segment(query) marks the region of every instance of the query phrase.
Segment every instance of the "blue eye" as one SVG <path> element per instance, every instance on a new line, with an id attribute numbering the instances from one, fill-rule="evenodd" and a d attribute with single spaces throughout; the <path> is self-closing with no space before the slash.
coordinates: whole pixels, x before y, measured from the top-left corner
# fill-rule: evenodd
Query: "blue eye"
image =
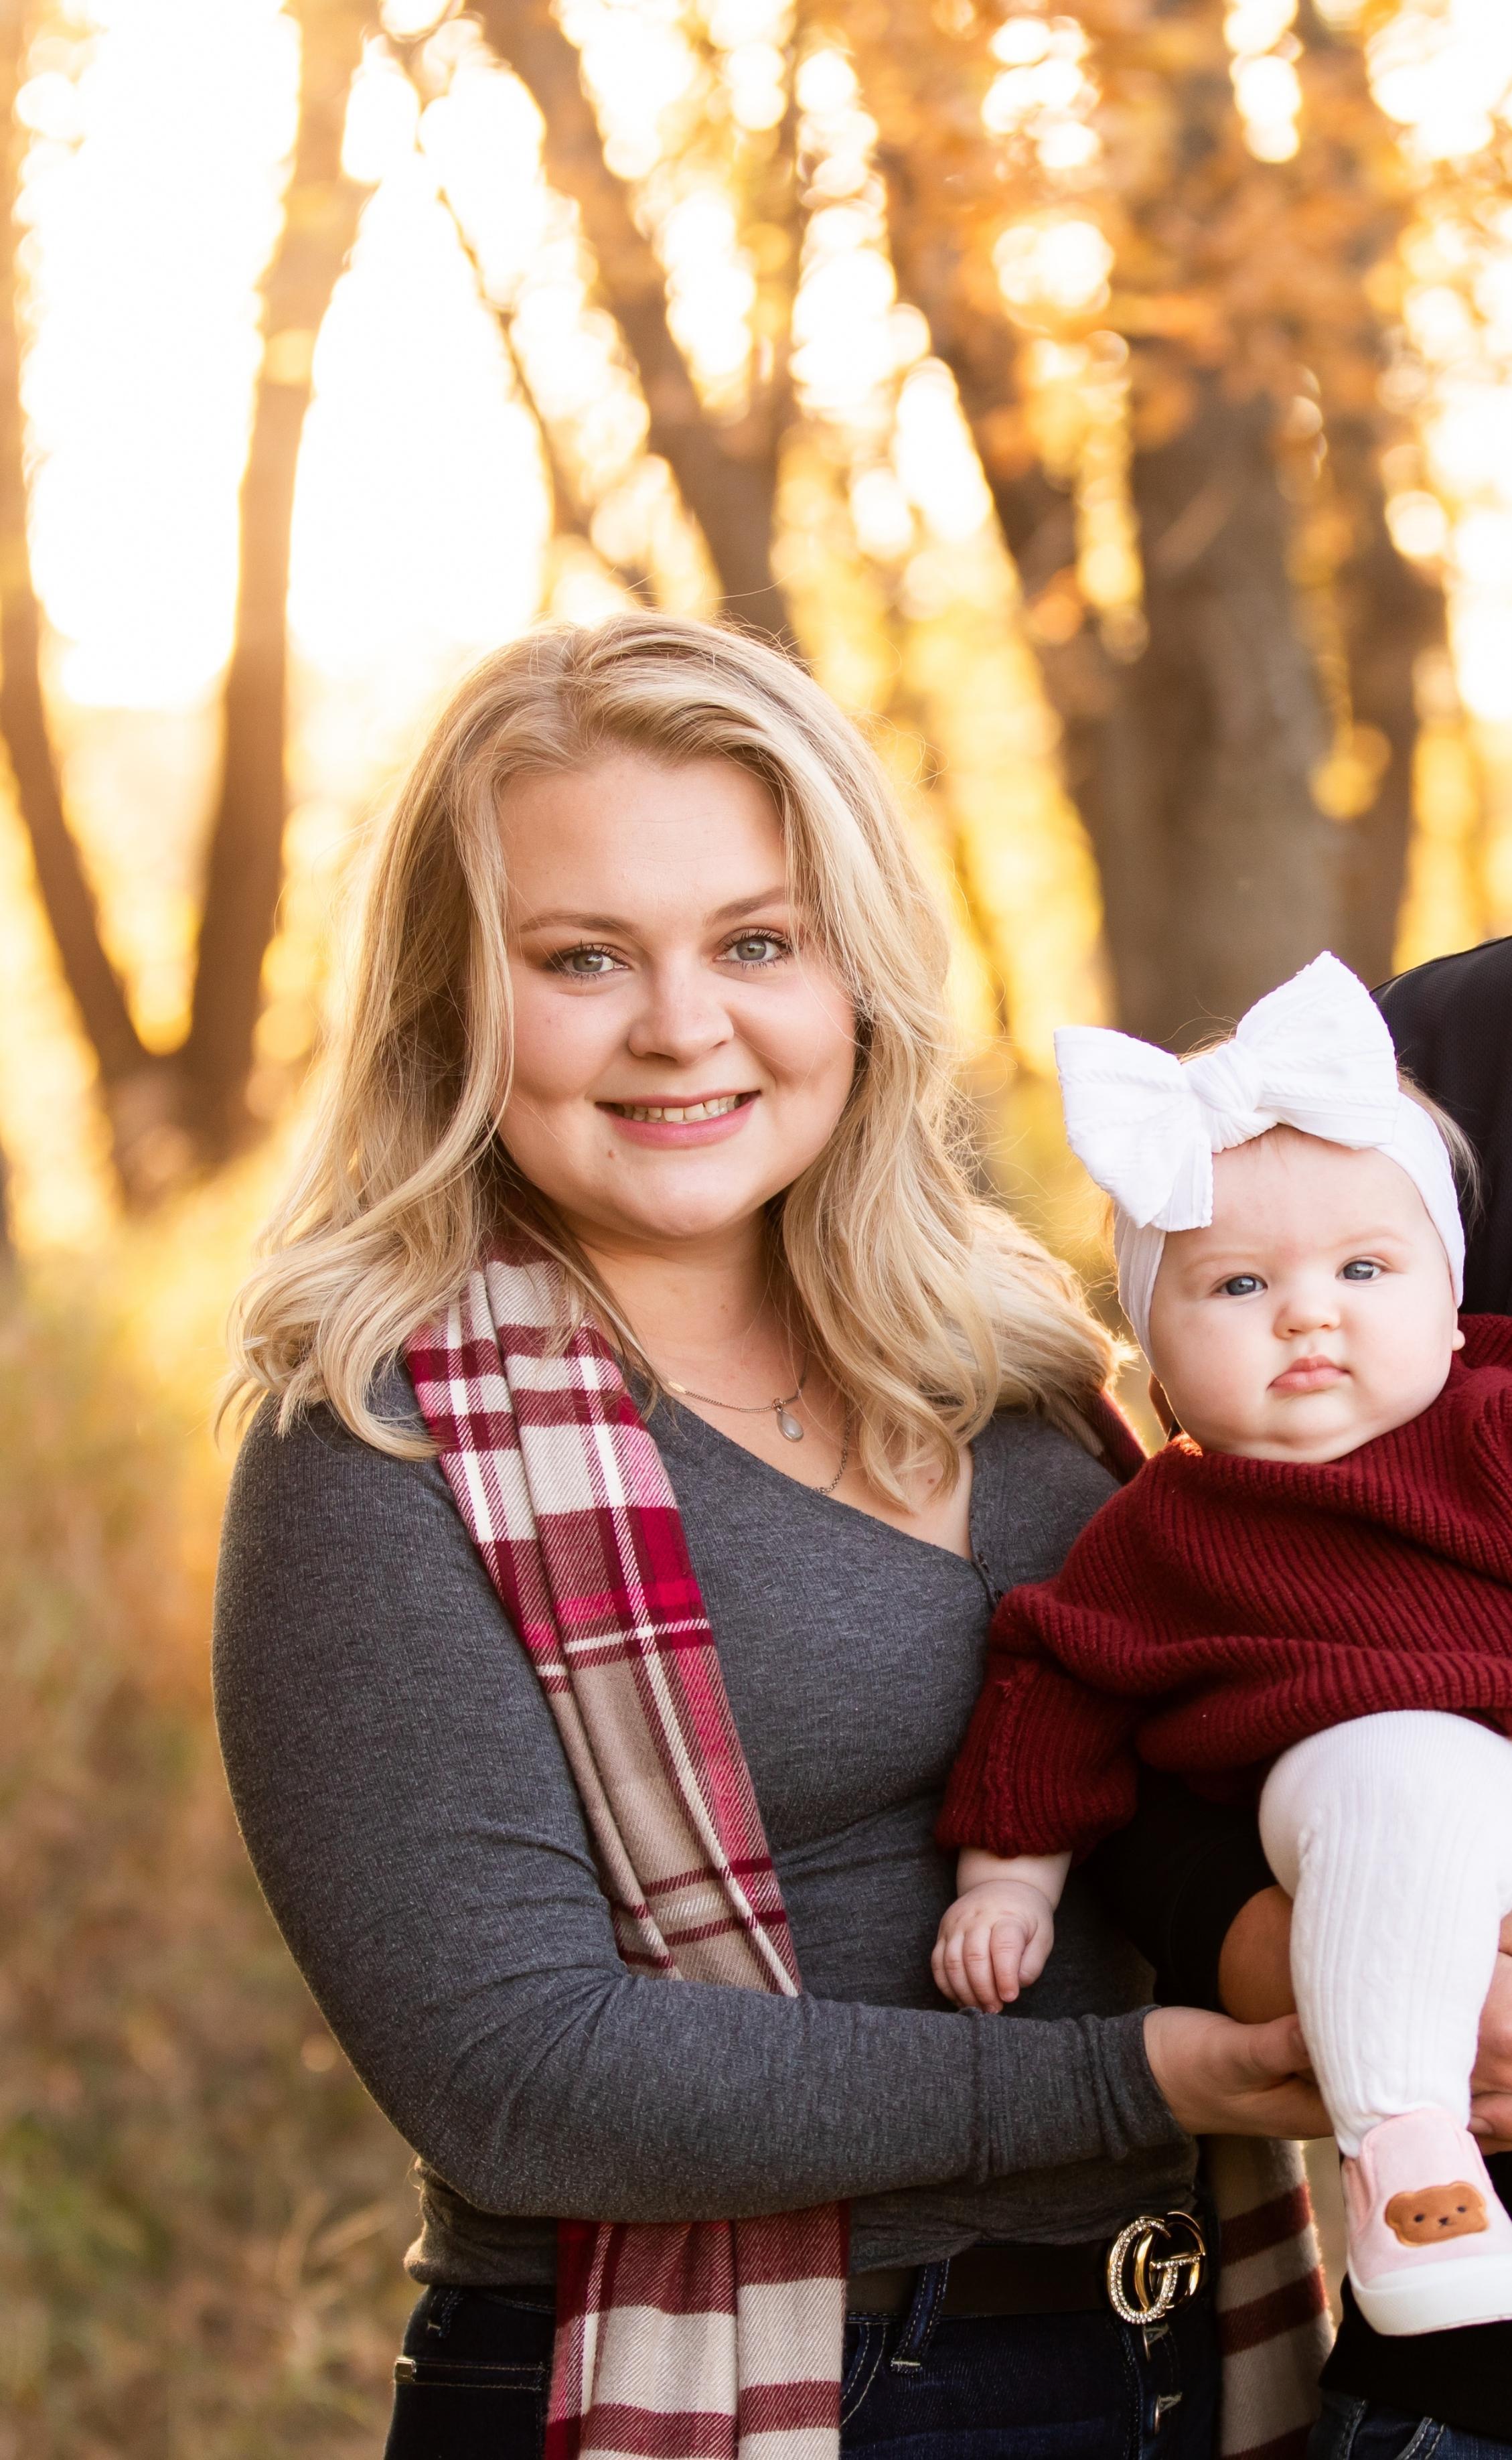
<path id="1" fill-rule="evenodd" d="M 790 953 L 788 943 L 777 934 L 768 932 L 746 933 L 728 944 L 725 953 L 742 965 L 755 966 L 768 965 Z"/>
<path id="2" fill-rule="evenodd" d="M 1384 1267 L 1373 1260 L 1355 1259 L 1349 1262 L 1342 1269 L 1340 1277 L 1348 1281 L 1369 1282 L 1380 1277 Z"/>
<path id="3" fill-rule="evenodd" d="M 599 979 L 614 969 L 618 962 L 613 952 L 601 946 L 582 944 L 554 954 L 550 961 L 551 968 L 570 979 L 582 980 Z"/>
<path id="4" fill-rule="evenodd" d="M 1240 1274 L 1231 1277 L 1219 1285 L 1218 1294 L 1241 1298 L 1255 1294 L 1266 1286 L 1261 1277 L 1250 1274 Z"/>

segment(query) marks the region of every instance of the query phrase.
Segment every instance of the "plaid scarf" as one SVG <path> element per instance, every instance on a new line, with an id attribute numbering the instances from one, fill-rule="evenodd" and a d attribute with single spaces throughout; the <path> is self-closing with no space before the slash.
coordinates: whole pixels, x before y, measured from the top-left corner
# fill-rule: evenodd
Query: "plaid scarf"
<path id="1" fill-rule="evenodd" d="M 1221 2263 L 1217 2282 L 1218 2338 L 1223 2365 L 1217 2460 L 1304 2460 L 1311 2428 L 1320 2409 L 1319 2376 L 1334 2336 L 1305 2168 L 1298 2145 L 1258 2138 L 1208 2137 L 1203 2144 L 1203 2171 L 1220 2225 Z M 1105 1394 L 1089 1412 L 1107 1467 L 1125 1486 L 1145 1464 L 1145 1455 L 1133 1427 Z"/>
<path id="2" fill-rule="evenodd" d="M 563 1346 L 558 1271 L 540 1252 L 516 1246 L 472 1274 L 457 1301 L 406 1347 L 418 1402 L 464 1521 L 547 1693 L 588 1821 L 622 1961 L 645 1974 L 797 1994 L 801 1986 L 781 1895 L 670 1484 L 606 1341 L 586 1324 Z M 835 2206 L 731 2223 L 559 2224 L 557 2318 L 546 2460 L 835 2460 L 847 2266 L 846 2209 Z M 1209 2180 L 1225 2231 L 1218 2327 L 1224 2358 L 1223 2460 L 1301 2460 L 1329 2329 L 1307 2189 L 1295 2146 L 1220 2138 L 1207 2146 Z M 1128 1476 L 1142 1456 L 1132 1432 L 1109 1407 L 1097 1414 L 1111 1467 Z"/>
<path id="3" fill-rule="evenodd" d="M 801 1986 L 781 1895 L 670 1484 L 606 1342 L 587 1325 L 561 1347 L 559 1278 L 548 1261 L 514 1250 L 473 1273 L 444 1319 L 413 1338 L 406 1353 L 422 1412 L 467 1527 L 548 1696 L 585 1811 L 622 1962 L 647 1975 L 797 1994 Z M 557 2322 L 547 2428 L 547 2460 L 831 2460 L 837 2449 L 847 2259 L 846 2210 L 836 2205 L 735 2223 L 559 2224 Z"/>

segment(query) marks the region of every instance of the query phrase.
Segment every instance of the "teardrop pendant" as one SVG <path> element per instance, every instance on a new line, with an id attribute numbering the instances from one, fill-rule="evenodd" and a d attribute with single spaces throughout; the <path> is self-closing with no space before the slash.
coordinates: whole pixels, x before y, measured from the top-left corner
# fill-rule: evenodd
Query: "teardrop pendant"
<path id="1" fill-rule="evenodd" d="M 804 1440 L 805 1431 L 802 1425 L 784 1404 L 778 1403 L 774 1405 L 778 1431 L 788 1440 L 795 1443 Z"/>

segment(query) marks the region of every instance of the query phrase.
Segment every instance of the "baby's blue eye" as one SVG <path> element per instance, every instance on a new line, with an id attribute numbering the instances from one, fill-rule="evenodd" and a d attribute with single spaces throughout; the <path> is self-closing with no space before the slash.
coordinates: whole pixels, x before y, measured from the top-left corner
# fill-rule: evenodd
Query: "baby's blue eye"
<path id="1" fill-rule="evenodd" d="M 1266 1287 L 1261 1277 L 1250 1274 L 1241 1274 L 1229 1278 L 1219 1285 L 1219 1294 L 1237 1297 L 1246 1297 L 1256 1293 Z"/>
<path id="2" fill-rule="evenodd" d="M 1383 1268 L 1379 1263 L 1370 1260 L 1357 1259 L 1350 1261 L 1342 1269 L 1340 1277 L 1350 1281 L 1364 1282 L 1373 1281 L 1380 1276 Z"/>

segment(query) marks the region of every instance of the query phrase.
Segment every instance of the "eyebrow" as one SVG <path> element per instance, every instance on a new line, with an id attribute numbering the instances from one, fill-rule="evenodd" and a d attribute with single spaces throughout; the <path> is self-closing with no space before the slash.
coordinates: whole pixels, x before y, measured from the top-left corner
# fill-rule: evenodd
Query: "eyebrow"
<path id="1" fill-rule="evenodd" d="M 562 925 L 606 931 L 622 931 L 632 927 L 624 917 L 567 909 L 552 909 L 520 919 L 517 927 L 522 932 L 551 926 Z M 788 902 L 788 889 L 786 883 L 736 900 L 718 909 L 706 919 L 715 924 L 737 921 L 760 909 Z"/>
<path id="2" fill-rule="evenodd" d="M 1205 1250 L 1200 1248 L 1188 1250 L 1180 1261 L 1189 1269 L 1207 1274 L 1216 1266 L 1230 1262 L 1237 1269 L 1257 1269 L 1256 1261 L 1263 1253 L 1260 1242 L 1235 1240 Z M 1356 1227 L 1345 1236 L 1325 1243 L 1340 1252 L 1358 1253 L 1372 1250 L 1401 1241 L 1404 1235 L 1400 1229 L 1377 1222 L 1368 1227 Z"/>

